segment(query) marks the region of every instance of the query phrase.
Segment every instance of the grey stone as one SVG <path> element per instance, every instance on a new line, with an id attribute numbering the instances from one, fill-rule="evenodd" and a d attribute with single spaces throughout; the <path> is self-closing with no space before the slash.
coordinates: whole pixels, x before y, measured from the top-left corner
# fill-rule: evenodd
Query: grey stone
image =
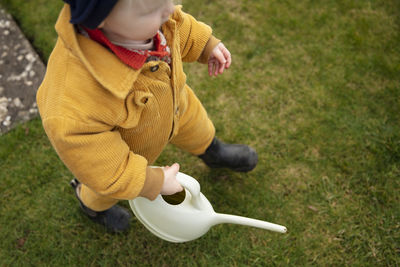
<path id="1" fill-rule="evenodd" d="M 44 76 L 45 70 L 45 66 L 41 60 L 10 15 L 4 9 L 0 8 L 0 135 L 5 133 L 14 127 L 19 123 L 27 121 L 39 115 L 36 104 L 36 92 Z"/>

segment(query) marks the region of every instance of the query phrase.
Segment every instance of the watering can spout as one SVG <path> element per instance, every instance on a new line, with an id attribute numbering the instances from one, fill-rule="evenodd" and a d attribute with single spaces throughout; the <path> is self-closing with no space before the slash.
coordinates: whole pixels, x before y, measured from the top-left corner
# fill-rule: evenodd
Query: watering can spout
<path id="1" fill-rule="evenodd" d="M 284 226 L 268 222 L 255 219 L 248 218 L 240 216 L 226 214 L 216 213 L 216 215 L 214 218 L 214 224 L 228 223 L 235 224 L 244 225 L 259 228 L 268 230 L 281 233 L 286 233 L 288 229 Z"/>

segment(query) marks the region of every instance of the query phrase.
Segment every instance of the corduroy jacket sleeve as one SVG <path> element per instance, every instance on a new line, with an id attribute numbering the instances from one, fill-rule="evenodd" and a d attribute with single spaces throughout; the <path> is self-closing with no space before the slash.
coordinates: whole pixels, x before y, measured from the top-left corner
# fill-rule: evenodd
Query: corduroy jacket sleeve
<path id="1" fill-rule="evenodd" d="M 178 6 L 173 14 L 173 18 L 176 22 L 180 43 L 180 49 L 183 62 L 191 62 L 198 61 L 202 63 L 206 63 L 212 50 L 220 41 L 212 35 L 212 30 L 209 26 L 202 22 L 198 21 L 192 16 L 182 11 L 180 6 Z"/>
<path id="2" fill-rule="evenodd" d="M 87 185 L 100 194 L 117 199 L 132 199 L 140 195 L 153 199 L 157 196 L 161 189 L 162 182 L 153 182 L 163 177 L 161 168 L 155 169 L 147 167 L 147 160 L 142 156 L 132 153 L 127 145 L 122 139 L 118 131 L 112 131 L 100 122 L 87 124 L 67 117 L 50 117 L 43 120 L 43 124 L 47 134 L 53 146 L 64 163 L 82 183 Z"/>

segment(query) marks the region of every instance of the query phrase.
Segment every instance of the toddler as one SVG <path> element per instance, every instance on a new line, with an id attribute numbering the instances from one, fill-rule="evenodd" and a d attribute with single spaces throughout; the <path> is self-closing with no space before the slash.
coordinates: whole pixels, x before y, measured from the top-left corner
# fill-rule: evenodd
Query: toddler
<path id="1" fill-rule="evenodd" d="M 157 168 L 151 167 L 168 142 L 199 157 L 211 168 L 225 168 L 245 172 L 252 170 L 257 164 L 257 153 L 247 145 L 225 144 L 216 138 L 214 127 L 201 103 L 186 83 L 186 77 L 183 71 L 182 62 L 194 62 L 207 63 L 210 76 L 221 74 L 231 65 L 231 55 L 222 43 L 212 35 L 212 29 L 183 11 L 170 0 L 66 0 L 56 24 L 58 39 L 48 62 L 46 75 L 37 93 L 37 102 L 45 131 L 60 158 L 76 178 L 71 182 L 82 209 L 89 218 L 115 232 L 127 230 L 131 214 L 116 203 L 120 200 L 128 200 L 140 196 L 153 200 L 158 194 L 169 195 L 179 192 L 183 189 L 176 179 L 179 164 Z"/>

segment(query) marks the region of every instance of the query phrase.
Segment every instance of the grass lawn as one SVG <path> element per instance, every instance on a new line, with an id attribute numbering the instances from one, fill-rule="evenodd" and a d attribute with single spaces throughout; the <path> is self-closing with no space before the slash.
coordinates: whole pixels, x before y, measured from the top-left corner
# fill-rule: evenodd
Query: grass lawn
<path id="1" fill-rule="evenodd" d="M 266 220 L 287 226 L 288 234 L 280 234 L 253 228 L 227 224 L 214 227 L 204 236 L 192 242 L 177 244 L 165 242 L 152 235 L 134 218 L 131 229 L 127 234 L 111 235 L 82 215 L 68 183 L 72 176 L 57 157 L 44 132 L 39 118 L 27 123 L 0 137 L 0 266 L 197 266 L 264 266 L 268 265 L 365 266 L 400 266 L 400 2 L 396 0 L 367 0 L 361 1 L 327 0 L 270 1 L 262 0 L 199 1 L 184 0 L 184 10 L 212 26 L 216 36 L 222 39 L 233 55 L 233 66 L 219 78 L 208 78 L 206 66 L 195 64 L 185 65 L 189 83 L 203 102 L 216 126 L 218 136 L 225 141 L 251 144 L 259 153 L 259 164 L 255 170 L 247 174 L 219 170 L 213 171 L 204 166 L 200 160 L 170 146 L 158 160 L 158 166 L 180 161 L 182 171 L 198 179 L 204 193 L 217 211 Z M 0 4 L 13 15 L 44 60 L 48 57 L 57 38 L 53 29 L 62 1 L 24 0 L 0 0 Z"/>

